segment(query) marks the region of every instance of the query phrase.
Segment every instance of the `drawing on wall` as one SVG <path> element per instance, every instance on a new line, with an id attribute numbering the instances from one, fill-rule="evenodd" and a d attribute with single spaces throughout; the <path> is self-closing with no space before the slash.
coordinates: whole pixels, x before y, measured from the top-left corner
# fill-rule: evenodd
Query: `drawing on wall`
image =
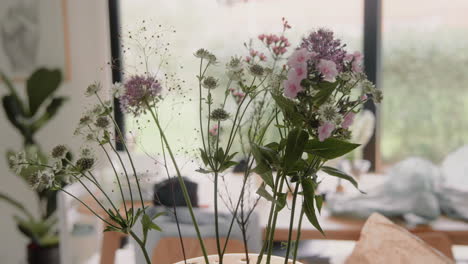
<path id="1" fill-rule="evenodd" d="M 2 0 L 0 3 L 0 70 L 15 80 L 23 80 L 39 67 L 60 68 L 69 78 L 69 65 L 67 21 L 65 0 Z"/>

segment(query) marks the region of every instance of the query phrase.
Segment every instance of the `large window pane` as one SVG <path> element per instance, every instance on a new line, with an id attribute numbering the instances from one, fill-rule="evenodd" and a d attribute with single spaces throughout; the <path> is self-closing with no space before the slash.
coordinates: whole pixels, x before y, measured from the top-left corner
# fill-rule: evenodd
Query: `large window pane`
<path id="1" fill-rule="evenodd" d="M 382 108 L 382 155 L 384 162 L 389 163 L 411 156 L 420 156 L 439 163 L 448 153 L 468 142 L 468 20 L 466 16 L 468 1 L 460 0 L 445 1 L 441 0 L 393 0 L 383 2 L 383 86 L 385 98 Z"/>
<path id="2" fill-rule="evenodd" d="M 195 76 L 198 70 L 198 62 L 192 55 L 196 49 L 203 47 L 215 53 L 221 61 L 220 66 L 220 71 L 224 69 L 225 62 L 234 54 L 245 55 L 246 53 L 243 43 L 261 33 L 278 33 L 281 29 L 281 18 L 286 17 L 292 26 L 288 36 L 291 43 L 298 44 L 302 36 L 315 29 L 325 27 L 334 30 L 339 37 L 348 45 L 349 50 L 361 50 L 362 42 L 363 1 L 345 1 L 337 0 L 329 1 L 307 0 L 197 0 L 122 0 L 121 15 L 124 32 L 133 28 L 144 20 L 151 25 L 173 26 L 177 32 L 175 37 L 171 39 L 172 60 L 184 68 L 177 71 L 180 77 L 186 80 L 182 88 L 186 97 L 195 99 L 191 101 L 185 100 L 183 104 L 175 104 L 173 100 L 169 100 L 161 108 L 163 122 L 167 125 L 169 140 L 179 148 L 192 149 L 198 146 L 199 142 L 193 139 L 197 136 L 195 129 L 198 123 L 197 100 L 197 89 L 189 89 L 197 87 Z M 154 136 L 155 127 L 148 123 L 137 123 L 131 118 L 127 116 L 127 126 L 135 135 L 138 127 L 143 128 L 136 137 L 137 149 L 154 153 L 160 150 L 159 138 Z M 134 58 L 135 54 L 126 52 L 124 60 L 125 73 L 141 69 L 135 68 Z"/>

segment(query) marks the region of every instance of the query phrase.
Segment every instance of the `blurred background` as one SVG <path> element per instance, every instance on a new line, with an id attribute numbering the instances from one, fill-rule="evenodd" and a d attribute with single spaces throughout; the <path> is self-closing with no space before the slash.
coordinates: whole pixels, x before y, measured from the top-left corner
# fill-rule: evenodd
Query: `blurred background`
<path id="1" fill-rule="evenodd" d="M 0 5 L 0 70 L 11 80 L 22 96 L 26 96 L 27 79 L 37 69 L 43 67 L 60 69 L 63 78 L 58 93 L 69 98 L 48 125 L 37 133 L 36 139 L 44 149 L 49 149 L 59 142 L 66 142 L 71 148 L 78 149 L 82 144 L 73 134 L 77 121 L 87 104 L 82 91 L 91 83 L 99 80 L 108 91 L 117 74 L 108 66 L 118 55 L 123 79 L 130 74 L 144 71 L 137 54 L 126 50 L 132 46 L 127 44 L 128 35 L 144 25 L 158 31 L 159 24 L 176 34 L 166 34 L 170 46 L 171 63 L 163 67 L 163 71 L 176 71 L 184 82 L 184 96 L 196 99 L 195 76 L 198 66 L 192 55 L 195 50 L 202 47 L 214 52 L 221 61 L 227 61 L 232 54 L 245 54 L 243 43 L 260 34 L 280 31 L 282 17 L 286 18 L 293 27 L 287 35 L 291 43 L 297 43 L 309 32 L 324 27 L 330 29 L 348 45 L 348 51 L 359 50 L 367 56 L 366 71 L 379 89 L 384 90 L 385 100 L 379 107 L 368 106 L 377 126 L 370 128 L 372 138 L 356 157 L 367 162 L 362 171 L 374 174 L 384 174 L 397 163 L 411 157 L 420 157 L 437 166 L 442 166 L 447 156 L 468 143 L 468 18 L 468 0 L 356 0 L 352 1 L 282 0 L 83 0 L 1 0 Z M 175 142 L 179 155 L 186 155 L 190 158 L 199 143 L 195 142 L 197 121 L 196 101 L 171 98 L 161 106 L 162 118 L 171 142 Z M 18 232 L 13 216 L 17 211 L 6 203 L 0 203 L 0 263 L 11 264 L 26 263 L 26 246 L 29 240 Z M 142 156 L 161 154 L 161 141 L 153 136 L 154 127 L 145 122 L 138 122 L 116 110 L 121 126 L 125 128 L 135 153 Z M 19 180 L 8 168 L 6 159 L 0 159 L 1 184 L 0 191 L 15 198 L 31 211 L 38 211 L 37 198 L 24 181 Z M 11 149 L 20 150 L 23 144 L 21 136 L 10 123 L 7 115 L 0 114 L 0 147 L 1 155 Z M 314 263 L 327 263 L 327 255 L 347 255 L 352 248 L 352 244 L 329 242 L 304 245 L 306 251 L 321 252 Z M 463 167 L 468 161 L 465 151 L 455 159 L 462 168 L 450 170 L 456 179 L 451 182 L 468 191 L 468 171 Z M 467 248 L 453 250 L 459 263 L 468 263 Z M 1 88 L 1 94 L 7 94 L 9 90 Z M 83 228 L 78 230 L 78 234 L 86 234 Z M 119 52 L 110 48 L 121 47 Z M 328 189 L 336 190 L 334 184 Z M 84 223 L 94 222 L 88 219 Z"/>

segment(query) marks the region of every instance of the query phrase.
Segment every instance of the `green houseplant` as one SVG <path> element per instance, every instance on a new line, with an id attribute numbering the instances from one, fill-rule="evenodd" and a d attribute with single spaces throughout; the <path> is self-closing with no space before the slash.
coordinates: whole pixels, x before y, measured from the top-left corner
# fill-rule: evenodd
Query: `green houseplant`
<path id="1" fill-rule="evenodd" d="M 2 97 L 2 105 L 6 116 L 10 123 L 22 136 L 23 142 L 24 155 L 37 157 L 45 162 L 47 159 L 43 152 L 35 137 L 36 133 L 42 128 L 56 115 L 58 111 L 67 99 L 65 96 L 54 96 L 62 81 L 62 75 L 60 70 L 50 70 L 42 68 L 33 72 L 26 82 L 26 100 L 22 99 L 12 82 L 6 75 L 0 72 L 0 79 L 9 92 Z M 13 198 L 3 193 L 0 193 L 0 199 L 8 203 L 18 209 L 19 214 L 14 216 L 18 228 L 21 233 L 30 239 L 28 247 L 28 259 L 29 263 L 56 263 L 59 261 L 58 254 L 58 246 L 59 240 L 55 227 L 56 219 L 54 215 L 56 208 L 56 190 L 36 189 L 36 193 L 39 203 L 39 216 L 36 217 L 34 214 L 27 210 L 25 206 Z M 35 168 L 31 168 L 17 173 L 19 177 L 27 182 L 27 176 Z M 8 150 L 6 154 L 10 166 L 14 161 L 13 150 Z M 61 181 L 66 184 L 65 176 Z"/>

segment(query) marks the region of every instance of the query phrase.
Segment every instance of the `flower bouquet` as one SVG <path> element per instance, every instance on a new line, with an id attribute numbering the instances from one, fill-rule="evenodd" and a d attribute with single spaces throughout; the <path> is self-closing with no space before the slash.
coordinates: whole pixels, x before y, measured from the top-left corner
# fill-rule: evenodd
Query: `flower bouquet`
<path id="1" fill-rule="evenodd" d="M 358 53 L 348 53 L 340 40 L 336 39 L 331 31 L 320 29 L 307 35 L 298 46 L 292 49 L 286 34 L 290 26 L 284 18 L 281 34 L 263 34 L 258 36 L 258 42 L 245 44 L 248 56 L 234 56 L 227 62 L 221 63 L 213 53 L 205 49 L 199 49 L 194 53 L 199 65 L 197 76 L 199 125 L 198 130 L 200 142 L 197 156 L 200 161 L 199 173 L 207 174 L 213 181 L 213 215 L 216 243 L 216 256 L 209 256 L 181 172 L 173 146 L 169 141 L 160 118 L 160 104 L 166 97 L 162 91 L 183 92 L 179 85 L 169 86 L 173 74 L 160 75 L 160 68 L 152 69 L 147 62 L 144 73 L 130 75 L 124 84 L 114 84 L 113 95 L 119 99 L 123 111 L 137 118 L 148 114 L 156 127 L 154 136 L 160 140 L 163 147 L 162 160 L 169 178 L 172 172 L 168 165 L 172 166 L 180 185 L 201 250 L 201 258 L 203 263 L 233 263 L 225 259 L 226 250 L 234 225 L 238 225 L 242 232 L 244 245 L 243 263 L 273 263 L 272 250 L 278 214 L 281 210 L 290 210 L 290 222 L 286 253 L 292 260 L 284 259 L 283 263 L 296 262 L 301 227 L 304 217 L 323 233 L 316 215 L 322 209 L 323 197 L 316 192 L 320 183 L 317 177 L 319 171 L 350 181 L 357 187 L 356 180 L 335 168 L 325 166 L 326 161 L 344 155 L 359 146 L 348 141 L 351 137 L 349 128 L 356 113 L 360 111 L 362 104 L 371 99 L 379 102 L 382 98 L 381 92 L 375 88 L 362 71 L 362 55 Z M 88 148 L 84 148 L 77 160 L 73 161 L 62 155 L 66 151 L 60 144 L 52 152 L 55 162 L 60 164 L 63 171 L 87 188 L 85 182 L 93 184 L 100 190 L 108 207 L 90 191 L 90 194 L 103 210 L 99 213 L 80 200 L 90 210 L 107 225 L 106 231 L 116 231 L 131 235 L 140 247 L 147 263 L 151 263 L 151 257 L 145 246 L 150 230 L 162 231 L 158 224 L 160 214 L 150 215 L 144 207 L 138 209 L 134 202 L 138 200 L 144 205 L 139 181 L 132 157 L 112 114 L 112 104 L 102 98 L 100 84 L 93 84 L 86 89 L 89 96 L 95 96 L 99 103 L 81 118 L 77 132 L 90 142 L 94 142 L 109 162 L 114 172 L 121 199 L 125 200 L 121 182 L 136 178 L 138 193 L 133 194 L 130 188 L 131 204 L 123 203 L 123 208 L 107 194 L 93 171 L 96 163 L 96 158 Z M 219 222 L 220 187 L 223 177 L 236 166 L 239 154 L 233 149 L 242 145 L 242 157 L 245 161 L 240 195 L 231 200 L 229 227 L 222 237 Z M 246 225 L 259 202 L 269 203 L 269 212 L 264 242 L 260 252 L 249 252 Z M 49 188 L 66 191 L 56 180 L 55 163 L 45 164 L 38 160 L 29 159 L 18 162 L 16 166 L 34 166 L 42 169 L 29 176 L 34 187 Z M 248 203 L 247 185 L 254 174 L 260 176 L 263 182 L 258 189 L 252 203 Z M 136 45 L 144 55 L 158 45 Z M 124 144 L 124 152 L 117 151 L 113 145 L 114 139 Z M 178 224 L 177 207 L 168 208 Z M 226 67 L 222 74 L 213 75 L 214 69 L 219 69 L 224 63 Z M 148 39 L 161 40 L 161 35 L 150 33 Z M 285 189 L 292 194 L 292 199 L 288 201 Z M 126 166 L 123 158 L 128 158 L 130 166 Z M 214 92 L 223 88 L 222 96 Z M 180 240 L 183 244 L 183 235 L 179 230 Z M 123 167 L 123 172 L 118 171 L 117 166 Z M 251 253 L 258 253 L 257 257 L 252 257 Z M 299 232 L 293 236 L 295 227 Z M 146 32 L 148 27 L 143 27 L 142 32 Z M 133 230 L 138 225 L 142 230 Z"/>

